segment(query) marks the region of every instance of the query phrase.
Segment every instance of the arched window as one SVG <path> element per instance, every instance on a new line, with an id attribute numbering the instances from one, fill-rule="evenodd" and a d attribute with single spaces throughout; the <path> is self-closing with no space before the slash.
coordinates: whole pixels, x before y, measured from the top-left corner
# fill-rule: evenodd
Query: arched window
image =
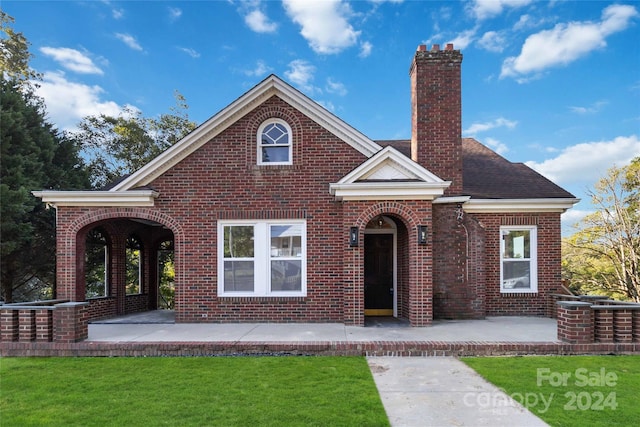
<path id="1" fill-rule="evenodd" d="M 276 119 L 271 119 L 263 123 L 258 130 L 257 140 L 257 154 L 258 164 L 292 164 L 292 133 L 288 124 L 282 120 Z"/>
<path id="2" fill-rule="evenodd" d="M 141 283 L 142 271 L 142 260 L 141 256 L 142 250 L 142 245 L 138 237 L 134 235 L 130 235 L 127 239 L 126 244 L 126 294 L 129 295 L 142 293 Z"/>
<path id="3" fill-rule="evenodd" d="M 106 238 L 106 234 L 101 228 L 93 228 L 87 235 L 86 239 L 85 262 L 85 294 L 86 298 L 91 298 L 104 297 L 108 296 L 108 243 Z"/>

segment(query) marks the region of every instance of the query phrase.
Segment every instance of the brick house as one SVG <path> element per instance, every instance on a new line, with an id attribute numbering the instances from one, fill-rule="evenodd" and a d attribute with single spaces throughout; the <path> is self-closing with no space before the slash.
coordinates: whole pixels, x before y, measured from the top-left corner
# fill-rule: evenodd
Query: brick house
<path id="1" fill-rule="evenodd" d="M 177 322 L 333 322 L 364 326 L 365 316 L 392 316 L 407 319 L 412 326 L 429 325 L 434 318 L 481 318 L 488 315 L 544 315 L 551 294 L 560 291 L 561 242 L 560 215 L 578 201 L 575 197 L 521 163 L 511 163 L 472 138 L 461 138 L 461 52 L 448 45 L 444 51 L 436 45 L 430 51 L 420 45 L 410 65 L 412 116 L 412 140 L 373 141 L 274 75 L 265 79 L 144 167 L 104 191 L 39 191 L 33 193 L 57 209 L 57 298 L 73 301 L 89 301 L 89 316 L 93 319 L 158 308 L 158 254 L 161 247 L 173 250 L 175 265 L 175 310 Z M 105 244 L 105 279 L 100 292 L 90 294 L 85 272 L 89 237 L 98 230 Z M 135 289 L 126 288 L 127 248 L 139 248 L 139 282 Z"/>

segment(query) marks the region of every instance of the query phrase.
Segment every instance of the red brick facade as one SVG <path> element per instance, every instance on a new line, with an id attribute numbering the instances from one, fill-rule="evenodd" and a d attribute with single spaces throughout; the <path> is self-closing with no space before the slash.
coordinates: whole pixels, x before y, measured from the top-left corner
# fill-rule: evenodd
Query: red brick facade
<path id="1" fill-rule="evenodd" d="M 411 145 L 412 155 L 426 175 L 435 174 L 434 182 L 451 181 L 442 198 L 420 195 L 383 199 L 369 194 L 349 199 L 338 199 L 329 188 L 362 165 L 374 154 L 365 147 L 382 148 L 371 141 L 360 144 L 352 140 L 360 138 L 334 116 L 310 111 L 319 107 L 307 104 L 301 95 L 274 86 L 257 93 L 232 115 L 224 109 L 215 125 L 206 124 L 194 132 L 200 139 L 194 143 L 187 137 L 177 145 L 200 144 L 176 161 L 162 160 L 171 165 L 157 173 L 152 170 L 139 187 L 157 192 L 152 204 L 136 206 L 58 204 L 57 222 L 58 298 L 73 301 L 85 301 L 84 265 L 86 236 L 91 229 L 101 226 L 108 238 L 108 296 L 91 300 L 86 315 L 91 319 L 157 308 L 157 251 L 162 241 L 173 241 L 175 265 L 175 306 L 177 322 L 338 322 L 364 326 L 365 311 L 364 236 L 370 221 L 383 215 L 393 221 L 395 236 L 395 315 L 409 320 L 412 326 L 428 326 L 434 318 L 481 318 L 487 315 L 545 315 L 549 310 L 549 298 L 560 288 L 560 212 L 492 213 L 486 210 L 476 213 L 466 211 L 462 177 L 460 53 L 449 46 L 443 51 L 420 48 L 411 66 L 413 131 Z M 218 222 L 230 220 L 301 220 L 306 222 L 306 296 L 219 296 Z M 500 292 L 500 226 L 537 226 L 538 291 L 534 294 Z M 259 165 L 257 139 L 259 127 L 268 119 L 281 119 L 291 128 L 292 158 L 291 165 Z M 142 241 L 142 287 L 140 295 L 125 295 L 124 256 L 127 237 L 133 233 Z M 357 245 L 349 244 L 349 231 L 355 226 L 359 232 Z M 428 229 L 426 242 L 418 242 L 419 226 Z M 139 188 L 133 185 L 113 195 Z"/>

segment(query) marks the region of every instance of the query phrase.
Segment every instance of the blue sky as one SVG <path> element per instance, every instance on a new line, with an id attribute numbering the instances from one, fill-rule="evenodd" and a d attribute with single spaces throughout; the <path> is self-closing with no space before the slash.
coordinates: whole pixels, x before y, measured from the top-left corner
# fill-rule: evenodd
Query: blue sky
<path id="1" fill-rule="evenodd" d="M 592 209 L 585 191 L 613 165 L 623 166 L 640 153 L 640 2 L 494 0 L 450 1 L 322 1 L 306 0 L 266 1 L 3 1 L 3 10 L 16 19 L 14 29 L 23 33 L 31 43 L 32 67 L 45 75 L 38 93 L 45 99 L 50 120 L 60 129 L 73 129 L 83 116 L 102 113 L 116 115 L 126 106 L 137 108 L 147 117 L 165 113 L 174 105 L 173 94 L 176 89 L 186 97 L 191 119 L 200 124 L 273 72 L 373 139 L 410 138 L 410 99 L 408 69 L 417 46 L 452 43 L 463 52 L 463 136 L 472 136 L 513 162 L 524 162 L 584 200 L 562 218 L 567 224 Z"/>

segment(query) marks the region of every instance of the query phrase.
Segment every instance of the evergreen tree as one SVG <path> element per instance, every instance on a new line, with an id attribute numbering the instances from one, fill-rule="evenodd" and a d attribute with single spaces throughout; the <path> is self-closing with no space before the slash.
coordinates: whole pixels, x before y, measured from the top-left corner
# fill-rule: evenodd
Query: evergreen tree
<path id="1" fill-rule="evenodd" d="M 36 73 L 29 69 L 28 62 L 31 55 L 28 51 L 28 43 L 21 33 L 14 32 L 8 25 L 14 20 L 3 12 L 1 16 L 0 79 L 0 265 L 1 297 L 6 303 L 54 296 L 55 276 L 55 213 L 47 209 L 30 192 L 34 190 L 49 189 L 71 189 L 88 188 L 88 177 L 73 141 L 62 137 L 46 119 L 46 114 L 42 100 L 35 96 L 30 78 L 38 77 Z"/>

